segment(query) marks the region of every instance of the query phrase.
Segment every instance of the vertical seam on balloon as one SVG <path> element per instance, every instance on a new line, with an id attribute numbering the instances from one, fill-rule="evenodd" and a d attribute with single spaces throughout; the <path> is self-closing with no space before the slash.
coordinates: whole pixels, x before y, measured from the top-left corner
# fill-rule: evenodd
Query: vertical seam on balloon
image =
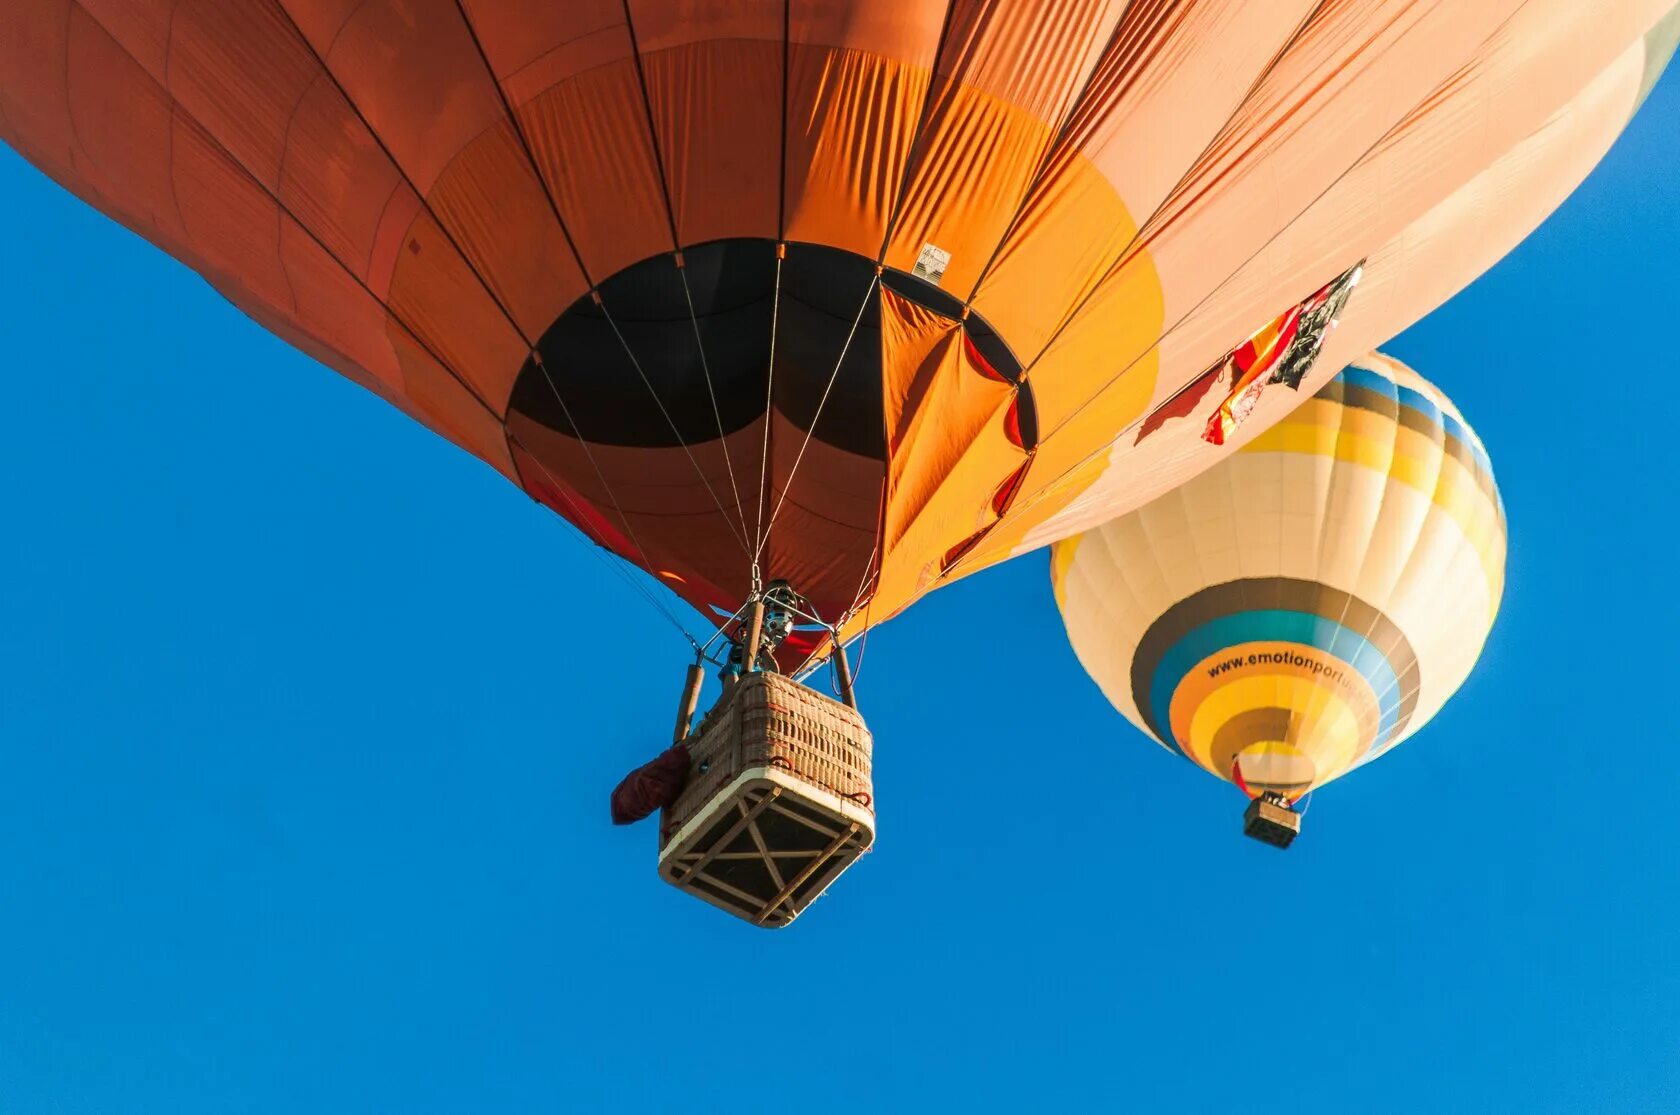
<path id="1" fill-rule="evenodd" d="M 702 337 L 682 258 L 682 243 L 679 236 L 659 135 L 651 103 L 643 62 L 628 0 L 621 0 L 638 86 L 643 104 L 648 140 L 658 174 L 676 264 L 683 287 L 700 360 L 719 435 L 718 442 L 723 453 L 743 531 L 738 537 L 744 553 L 748 552 L 744 514 L 713 385 L 704 351 Z M 641 367 L 625 338 L 602 302 L 602 309 L 657 405 L 664 414 L 727 524 L 728 517 L 711 485 Z"/>
<path id="2" fill-rule="evenodd" d="M 734 524 L 730 521 L 721 501 L 682 433 L 678 428 L 669 410 L 664 404 L 628 342 L 628 340 L 611 314 L 604 301 L 597 299 L 597 304 L 635 370 L 658 408 L 708 493 L 712 498 L 717 511 L 732 534 L 735 534 Z M 748 553 L 747 544 L 744 535 L 735 535 L 744 553 Z M 708 392 L 711 390 L 709 373 L 707 373 Z M 726 466 L 730 460 L 726 450 L 725 454 Z M 552 387 L 554 381 L 550 375 L 549 380 Z M 691 302 L 691 321 L 694 320 Z M 718 421 L 721 436 L 721 417 Z M 733 481 L 733 471 L 730 465 L 730 474 Z M 556 387 L 555 392 L 558 400 L 558 391 Z M 740 499 L 737 492 L 737 505 Z M 704 360 L 702 352 L 703 369 Z"/>
<path id="3" fill-rule="evenodd" d="M 414 193 L 422 209 L 437 226 L 449 244 L 476 279 L 528 350 L 535 347 L 534 340 L 528 336 L 504 301 L 500 292 L 465 250 L 405 168 L 398 160 L 339 79 L 290 14 L 278 0 L 271 0 L 275 9 L 282 14 L 298 39 L 307 50 L 398 174 Z"/>
<path id="4" fill-rule="evenodd" d="M 536 159 L 527 134 L 512 106 L 503 87 L 490 62 L 463 0 L 456 0 L 456 6 L 470 38 L 484 66 L 491 85 L 494 89 L 504 114 L 537 181 L 584 281 L 592 290 L 595 284 L 563 216 L 551 185 Z"/>
<path id="5" fill-rule="evenodd" d="M 909 148 L 906 153 L 905 167 L 885 223 L 883 238 L 875 262 L 879 268 L 883 263 L 899 218 L 904 200 L 917 169 L 922 145 L 930 120 L 935 93 L 940 84 L 940 66 L 954 22 L 955 8 L 958 0 L 947 0 L 946 10 L 930 67 L 930 74 Z"/>
<path id="6" fill-rule="evenodd" d="M 1055 427 L 1040 439 L 1041 446 L 1111 387 L 1146 356 L 1160 347 L 1161 341 L 1174 332 L 1210 301 L 1246 267 L 1266 251 L 1276 239 L 1294 225 L 1296 221 L 1332 191 L 1345 177 L 1363 164 L 1365 159 L 1386 141 L 1393 129 L 1389 130 L 1375 141 L 1353 162 L 1304 207 L 1296 216 L 1286 223 L 1270 238 L 1233 269 L 1229 275 L 1193 306 L 1188 309 L 1173 325 L 1162 331 L 1155 341 L 1141 354 L 1105 382 L 1088 398 L 1071 412 Z M 1099 447 L 1071 466 L 1038 490 L 1040 498 L 1053 486 L 1082 467 L 1101 453 L 1108 450 L 1113 441 Z M 1478 45 L 1477 52 L 1493 40 L 1528 2 L 1524 0 L 1513 12 Z M 1043 356 L 1055 339 L 1090 299 L 1088 295 L 1080 305 L 1046 345 L 1034 363 Z M 1030 498 L 1022 505 L 1018 505 L 1018 510 L 1023 511 L 1036 504 L 1038 500 Z M 1135 420 L 1118 432 L 1122 437 L 1139 423 Z M 1434 94 L 1432 89 L 1430 93 L 1420 100 L 1421 104 Z M 1032 365 L 1023 371 L 1023 376 L 1029 375 Z M 1402 114 L 1402 121 L 1410 114 Z"/>
<path id="7" fill-rule="evenodd" d="M 484 399 L 470 382 L 428 344 L 410 324 L 402 319 L 390 305 L 381 300 L 361 277 L 345 264 L 284 202 L 279 195 L 237 159 L 220 139 L 164 86 L 159 84 L 158 89 L 167 96 L 175 110 L 193 125 L 226 159 L 228 164 L 255 185 L 311 239 L 322 252 L 378 305 L 388 316 L 477 402 L 499 423 L 503 417 Z M 72 4 L 80 9 L 109 35 L 109 31 L 80 0 L 71 0 Z M 119 49 L 139 65 L 139 61 L 115 37 L 110 36 Z"/>
<path id="8" fill-rule="evenodd" d="M 1140 0 L 1129 0 L 1125 11 L 1117 21 L 1108 38 L 1094 60 L 1090 71 L 1069 104 L 1062 120 L 1042 153 L 1022 195 L 986 261 L 978 273 L 964 302 L 964 306 L 971 305 L 999 256 L 1014 234 L 1035 193 L 1042 185 L 1051 165 L 1057 158 L 1070 135 L 1087 98 L 1110 55 L 1127 28 L 1127 18 Z"/>
<path id="9" fill-rule="evenodd" d="M 627 34 L 630 40 L 631 53 L 643 106 L 649 144 L 654 158 L 666 211 L 668 227 L 670 233 L 673 251 L 680 253 L 682 249 L 658 132 L 652 107 L 639 43 L 634 26 L 629 0 L 621 0 Z"/>
<path id="10" fill-rule="evenodd" d="M 782 62 L 780 116 L 780 154 L 779 161 L 777 239 L 779 245 L 786 235 L 786 223 L 789 93 L 791 56 L 791 0 L 782 0 Z"/>

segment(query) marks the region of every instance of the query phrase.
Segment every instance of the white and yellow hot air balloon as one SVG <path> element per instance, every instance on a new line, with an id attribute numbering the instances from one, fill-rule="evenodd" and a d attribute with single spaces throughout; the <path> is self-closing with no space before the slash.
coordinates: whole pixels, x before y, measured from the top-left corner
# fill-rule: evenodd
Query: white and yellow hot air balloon
<path id="1" fill-rule="evenodd" d="M 1374 353 L 1349 366 L 1302 406 L 1230 457 L 1138 510 L 1054 547 L 1053 587 L 1072 644 L 1081 662 L 1119 711 L 1157 741 L 1252 795 L 1247 832 L 1284 846 L 1299 828 L 1290 805 L 1312 790 L 1387 752 L 1428 722 L 1467 678 L 1490 632 L 1502 595 L 1506 542 L 1504 513 L 1488 457 L 1478 437 L 1442 393 L 1398 361 Z"/>

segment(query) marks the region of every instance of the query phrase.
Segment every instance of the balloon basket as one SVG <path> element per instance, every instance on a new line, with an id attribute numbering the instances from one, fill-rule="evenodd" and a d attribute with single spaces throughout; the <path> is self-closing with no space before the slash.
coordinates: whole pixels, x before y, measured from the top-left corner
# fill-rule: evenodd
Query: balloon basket
<path id="1" fill-rule="evenodd" d="M 765 928 L 787 926 L 872 844 L 874 836 L 870 734 L 857 711 L 777 673 L 746 674 L 726 705 L 714 710 L 687 743 L 692 761 L 689 781 L 675 803 L 662 814 L 659 871 L 665 881 L 729 913 Z"/>
<path id="2" fill-rule="evenodd" d="M 1300 832 L 1301 815 L 1293 810 L 1282 796 L 1272 792 L 1266 792 L 1251 800 L 1244 814 L 1244 834 L 1261 842 L 1282 849 L 1287 849 Z"/>

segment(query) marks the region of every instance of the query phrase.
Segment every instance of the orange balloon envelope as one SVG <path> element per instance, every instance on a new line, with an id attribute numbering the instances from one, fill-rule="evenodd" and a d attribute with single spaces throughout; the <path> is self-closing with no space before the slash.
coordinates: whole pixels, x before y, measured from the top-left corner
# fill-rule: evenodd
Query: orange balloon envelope
<path id="1" fill-rule="evenodd" d="M 1266 0 L 567 0 L 9 0 L 0 7 L 0 137 L 69 189 L 194 268 L 254 319 L 495 467 L 590 536 L 701 608 L 733 608 L 757 578 L 786 578 L 850 631 L 893 614 L 940 583 L 1125 510 L 1229 452 L 1200 439 L 1207 410 L 1138 440 L 1147 418 L 1363 261 L 1365 290 L 1345 291 L 1347 323 L 1378 332 L 1413 318 L 1485 266 L 1557 202 L 1626 120 L 1672 42 L 1672 0 L 1476 0 Z M 1490 225 L 1427 222 L 1469 189 L 1488 199 Z M 1486 175 L 1501 157 L 1542 148 L 1557 173 Z M 1196 403 L 1235 406 L 1255 429 L 1283 413 L 1268 397 Z M 1328 339 L 1277 356 L 1300 367 Z M 1306 375 L 1308 393 L 1337 365 L 1332 358 Z M 1565 151 L 1541 138 L 1567 117 Z"/>

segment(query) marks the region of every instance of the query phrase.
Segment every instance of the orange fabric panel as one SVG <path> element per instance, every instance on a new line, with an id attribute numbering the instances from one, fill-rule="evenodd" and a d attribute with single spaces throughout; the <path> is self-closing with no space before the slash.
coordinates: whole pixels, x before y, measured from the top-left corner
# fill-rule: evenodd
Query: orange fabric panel
<path id="1" fill-rule="evenodd" d="M 689 245 L 729 237 L 779 237 L 781 135 L 782 53 L 779 10 L 775 22 L 776 41 L 732 39 L 669 47 L 643 57 L 643 66 L 679 241 Z"/>
<path id="2" fill-rule="evenodd" d="M 900 179 L 903 175 L 926 87 L 925 72 L 917 67 L 850 52 L 795 46 L 790 53 L 785 222 L 785 240 L 829 244 L 873 259 L 878 256 Z"/>
<path id="3" fill-rule="evenodd" d="M 68 92 L 66 121 L 74 146 L 70 166 L 89 165 L 125 200 L 125 207 L 143 217 L 150 226 L 165 231 L 185 232 L 186 223 L 174 191 L 168 159 L 160 156 L 172 132 L 175 109 L 168 95 L 100 24 L 80 7 L 68 7 L 65 41 L 62 50 L 63 82 Z M 105 98 L 120 98 L 121 113 L 105 109 Z"/>
<path id="4" fill-rule="evenodd" d="M 911 303 L 891 291 L 882 292 L 882 356 L 888 457 L 887 505 L 882 546 L 889 552 L 899 546 L 913 523 L 934 498 L 952 468 L 982 436 L 983 428 L 1006 410 L 1015 390 L 1011 384 L 984 375 L 966 359 L 964 335 L 959 323 Z M 993 484 L 1019 463 L 1018 459 L 997 469 Z"/>
<path id="5" fill-rule="evenodd" d="M 465 6 L 474 34 L 517 117 L 550 196 L 565 223 L 589 280 L 595 284 L 631 263 L 674 248 L 663 183 L 653 143 L 630 32 L 621 0 L 587 0 L 551 5 L 522 0 L 473 0 Z"/>
<path id="6" fill-rule="evenodd" d="M 370 137 L 353 147 L 369 173 L 334 196 L 314 192 L 286 174 L 287 164 L 320 167 L 327 162 L 308 146 L 308 131 L 293 137 L 294 124 L 300 119 L 336 141 L 366 133 L 354 111 L 336 92 L 280 8 L 253 0 L 240 4 L 194 7 L 200 16 L 177 17 L 171 30 L 168 74 L 180 109 L 274 198 L 303 197 L 313 202 L 288 215 L 296 219 L 315 218 L 320 227 L 303 226 L 324 245 L 344 251 L 337 261 L 366 280 L 372 243 L 367 234 L 375 214 L 389 212 L 392 192 L 402 190 Z M 434 278 L 413 275 L 392 296 L 395 311 L 459 372 L 492 407 L 502 407 L 519 364 L 507 361 L 505 337 L 514 331 L 499 312 L 483 313 L 486 292 L 477 272 L 468 267 L 442 229 L 427 223 L 408 238 L 410 246 L 435 239 L 430 256 L 440 274 Z M 155 174 L 162 194 L 178 153 L 155 137 L 145 141 L 142 157 L 119 175 L 129 188 Z M 216 237 L 200 238 L 201 249 L 212 254 L 251 238 L 273 239 L 274 220 L 221 227 Z M 121 113 L 103 109 L 89 118 L 118 123 L 117 132 L 133 137 L 148 134 L 133 127 L 135 98 L 129 96 Z M 91 74 L 134 66 L 125 46 L 122 60 L 100 58 L 83 64 Z M 438 332 L 438 321 L 469 320 L 474 329 L 451 339 Z M 95 33 L 90 15 L 87 34 L 75 37 L 95 48 L 104 40 L 102 27 Z M 249 80 L 247 53 L 264 60 L 259 80 Z M 241 258 L 260 259 L 263 252 L 246 250 Z M 153 98 L 168 96 L 154 85 Z M 154 21 L 163 11 L 153 6 Z"/>
<path id="7" fill-rule="evenodd" d="M 623 36 L 623 9 L 621 0 L 569 0 L 565 4 L 537 0 L 462 0 L 461 6 L 476 39 L 497 78 L 505 84 L 515 104 L 521 103 L 562 77 L 582 72 L 589 64 L 568 64 L 552 77 L 543 72 L 548 60 L 568 51 L 576 58 L 579 45 L 608 40 L 617 43 Z M 527 85 L 521 77 L 530 69 L 535 83 Z M 612 60 L 614 56 L 606 53 L 595 64 Z"/>
<path id="8" fill-rule="evenodd" d="M 954 460 L 939 485 L 912 516 L 899 516 L 901 533 L 894 545 L 884 549 L 872 620 L 877 623 L 898 613 L 942 578 L 946 555 L 953 547 L 999 521 L 992 502 L 1002 484 L 1026 462 L 1026 454 L 1010 442 L 1004 432 L 1004 417 L 1011 401 L 1007 392 L 994 411 L 975 424 L 978 431 Z M 971 369 L 963 368 L 960 374 L 976 376 Z"/>
<path id="9" fill-rule="evenodd" d="M 1091 73 L 1125 6 L 1120 0 L 1030 0 L 999 6 L 971 0 L 955 5 L 922 135 L 885 259 L 889 266 L 910 271 L 924 244 L 934 244 L 952 255 L 941 284 L 962 297 L 971 290 L 1027 191 L 1042 158 Z"/>
<path id="10" fill-rule="evenodd" d="M 559 84 L 515 108 L 535 154 L 588 273 L 596 282 L 631 264 L 675 247 L 634 63 L 629 56 L 628 38 L 620 27 L 617 36 L 623 46 L 620 59 Z"/>
<path id="11" fill-rule="evenodd" d="M 747 588 L 749 564 L 741 527 L 742 516 L 752 523 L 756 490 L 740 492 L 748 505 L 743 512 L 734 497 L 744 477 L 738 471 L 732 486 L 729 467 L 757 469 L 763 420 L 731 433 L 726 443 L 714 441 L 689 448 L 639 448 L 591 444 L 545 428 L 516 412 L 510 416 L 508 432 L 521 449 L 521 471 L 529 485 L 536 478 L 562 487 L 573 498 L 549 498 L 534 484 L 530 490 L 595 540 L 648 569 L 697 607 L 728 599 L 739 600 Z"/>
<path id="12" fill-rule="evenodd" d="M 946 5 L 932 0 L 866 0 L 841 6 L 814 0 L 790 2 L 784 239 L 829 244 L 873 259 L 879 255 L 929 87 Z"/>
<path id="13" fill-rule="evenodd" d="M 434 185 L 427 200 L 428 207 L 477 264 L 480 277 L 516 325 L 523 341 L 535 342 L 552 323 L 588 286 L 552 205 L 511 122 L 503 118 L 479 135 L 448 164 Z M 499 407 L 505 401 L 506 391 L 492 397 Z"/>

